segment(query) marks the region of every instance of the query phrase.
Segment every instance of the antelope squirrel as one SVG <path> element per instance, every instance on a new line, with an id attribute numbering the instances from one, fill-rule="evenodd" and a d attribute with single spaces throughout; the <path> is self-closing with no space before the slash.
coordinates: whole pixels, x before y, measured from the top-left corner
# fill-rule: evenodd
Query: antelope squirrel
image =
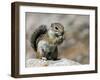
<path id="1" fill-rule="evenodd" d="M 64 39 L 64 29 L 63 25 L 62 25 L 59 23 L 52 23 L 50 27 L 49 28 L 48 30 L 46 25 L 44 25 L 38 26 L 40 27 L 36 29 L 35 32 L 34 31 L 31 37 L 31 44 L 32 48 L 36 51 L 36 57 L 40 59 L 53 60 L 58 60 L 58 45 L 62 43 Z"/>

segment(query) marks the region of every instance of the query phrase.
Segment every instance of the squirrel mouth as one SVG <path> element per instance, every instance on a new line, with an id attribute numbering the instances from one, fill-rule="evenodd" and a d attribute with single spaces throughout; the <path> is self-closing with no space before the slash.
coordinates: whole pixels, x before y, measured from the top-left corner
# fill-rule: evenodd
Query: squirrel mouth
<path id="1" fill-rule="evenodd" d="M 61 38 L 60 38 L 57 40 L 57 44 L 61 44 L 63 41 L 64 40 L 62 36 Z"/>
<path id="2" fill-rule="evenodd" d="M 55 34 L 55 35 L 57 38 L 56 44 L 61 44 L 62 43 L 64 39 L 64 35 L 60 34 Z"/>

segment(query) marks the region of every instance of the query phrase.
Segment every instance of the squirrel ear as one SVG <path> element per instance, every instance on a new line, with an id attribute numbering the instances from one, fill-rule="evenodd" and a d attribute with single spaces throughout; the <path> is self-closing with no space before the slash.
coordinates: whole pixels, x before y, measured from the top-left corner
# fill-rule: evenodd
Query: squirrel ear
<path id="1" fill-rule="evenodd" d="M 51 26 L 52 27 L 55 25 L 52 23 Z"/>

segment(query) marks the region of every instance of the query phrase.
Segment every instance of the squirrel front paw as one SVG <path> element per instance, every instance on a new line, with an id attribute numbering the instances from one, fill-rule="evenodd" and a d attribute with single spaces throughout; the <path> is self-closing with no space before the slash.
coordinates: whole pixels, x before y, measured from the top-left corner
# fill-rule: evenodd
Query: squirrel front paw
<path id="1" fill-rule="evenodd" d="M 42 57 L 42 60 L 46 61 L 48 59 L 46 57 Z"/>

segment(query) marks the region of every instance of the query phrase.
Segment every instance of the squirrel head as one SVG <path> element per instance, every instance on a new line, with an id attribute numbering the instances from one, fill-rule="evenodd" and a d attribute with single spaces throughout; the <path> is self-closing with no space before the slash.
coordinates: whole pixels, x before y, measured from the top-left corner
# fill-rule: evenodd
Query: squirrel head
<path id="1" fill-rule="evenodd" d="M 64 38 L 64 28 L 62 24 L 58 23 L 52 23 L 49 30 L 49 36 L 53 39 L 58 39 L 55 41 L 59 44 L 63 42 Z"/>
<path id="2" fill-rule="evenodd" d="M 54 32 L 55 36 L 63 36 L 64 34 L 64 28 L 62 24 L 58 23 L 52 23 L 50 29 Z"/>

